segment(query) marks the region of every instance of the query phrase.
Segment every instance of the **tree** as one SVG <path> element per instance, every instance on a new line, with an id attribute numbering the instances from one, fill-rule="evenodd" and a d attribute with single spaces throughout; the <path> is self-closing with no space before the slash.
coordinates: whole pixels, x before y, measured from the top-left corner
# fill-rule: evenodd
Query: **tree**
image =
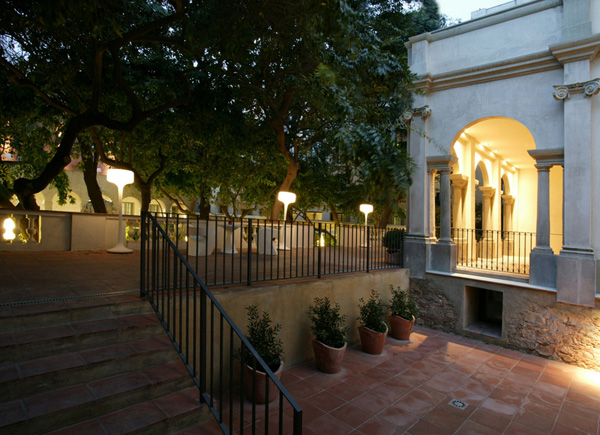
<path id="1" fill-rule="evenodd" d="M 139 0 L 124 3 L 117 0 L 94 0 L 84 3 L 76 3 L 63 0 L 52 2 L 22 2 L 14 0 L 7 3 L 0 13 L 0 66 L 4 79 L 14 85 L 28 90 L 64 120 L 61 139 L 52 157 L 37 176 L 15 180 L 13 189 L 23 207 L 29 209 L 38 209 L 33 195 L 42 190 L 59 175 L 70 161 L 74 143 L 81 132 L 96 126 L 126 133 L 132 132 L 142 121 L 181 104 L 188 100 L 189 90 L 185 75 L 190 66 L 186 59 L 179 55 L 182 38 L 185 9 L 182 0 L 160 1 L 155 2 Z M 154 75 L 153 62 L 157 59 L 159 52 L 163 57 L 161 64 L 170 64 L 175 74 L 158 77 Z M 36 147 L 41 150 L 45 145 L 42 141 Z M 151 92 L 158 87 L 162 89 L 161 93 Z"/>
<path id="2" fill-rule="evenodd" d="M 287 161 L 286 173 L 279 183 L 279 190 L 290 190 L 306 157 L 317 146 L 338 156 L 329 161 L 344 161 L 372 175 L 363 179 L 374 182 L 391 171 L 407 171 L 404 155 L 396 146 L 394 139 L 399 115 L 410 105 L 412 77 L 407 66 L 404 42 L 420 21 L 435 15 L 426 7 L 410 13 L 407 5 L 421 3 L 409 1 L 329 1 L 325 0 L 298 2 L 286 0 L 277 0 L 261 3 L 224 0 L 213 5 L 214 27 L 229 26 L 230 37 L 221 36 L 211 46 L 210 55 L 222 65 L 222 72 L 231 81 L 235 98 L 246 103 L 246 115 L 272 132 L 270 143 Z M 405 186 L 409 176 L 393 175 L 392 180 L 399 187 Z M 278 219 L 282 204 L 275 201 L 270 219 Z"/>

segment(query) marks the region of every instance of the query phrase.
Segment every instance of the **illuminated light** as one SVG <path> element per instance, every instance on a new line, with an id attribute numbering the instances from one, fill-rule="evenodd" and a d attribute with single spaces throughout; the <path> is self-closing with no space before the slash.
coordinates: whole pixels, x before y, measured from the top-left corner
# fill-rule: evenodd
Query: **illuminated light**
<path id="1" fill-rule="evenodd" d="M 8 243 L 12 243 L 12 242 L 16 237 L 14 230 L 16 228 L 16 224 L 12 217 L 9 217 L 4 220 L 3 226 L 4 232 L 3 237 Z"/>
<path id="2" fill-rule="evenodd" d="M 325 246 L 325 242 L 324 235 L 322 232 L 320 236 L 319 245 L 320 247 L 324 247 Z"/>
<path id="3" fill-rule="evenodd" d="M 482 144 L 478 144 L 477 147 L 479 150 L 484 150 L 484 146 Z"/>
<path id="4" fill-rule="evenodd" d="M 496 156 L 495 155 L 493 152 L 488 153 L 490 154 L 490 158 L 491 156 L 492 158 Z"/>
<path id="5" fill-rule="evenodd" d="M 118 229 L 118 242 L 116 246 L 107 250 L 110 253 L 124 254 L 133 252 L 134 251 L 124 246 L 124 235 L 123 226 L 122 209 L 123 189 L 125 185 L 133 183 L 134 179 L 134 175 L 132 171 L 120 169 L 114 169 L 112 168 L 107 171 L 107 181 L 117 185 L 118 191 L 118 208 L 119 212 Z"/>
<path id="6" fill-rule="evenodd" d="M 363 203 L 365 204 L 361 204 L 359 208 L 361 212 L 365 213 L 365 227 L 369 226 L 368 225 L 368 214 L 372 212 L 373 210 L 373 205 L 371 204 Z M 364 247 L 368 247 L 367 232 L 365 229 L 365 240 L 363 246 Z"/>
<path id="7" fill-rule="evenodd" d="M 278 200 L 284 204 L 284 210 L 283 219 L 285 222 L 287 215 L 287 210 L 288 206 L 290 203 L 294 203 L 296 200 L 296 194 L 291 192 L 284 191 L 280 191 L 279 193 L 278 191 Z"/>

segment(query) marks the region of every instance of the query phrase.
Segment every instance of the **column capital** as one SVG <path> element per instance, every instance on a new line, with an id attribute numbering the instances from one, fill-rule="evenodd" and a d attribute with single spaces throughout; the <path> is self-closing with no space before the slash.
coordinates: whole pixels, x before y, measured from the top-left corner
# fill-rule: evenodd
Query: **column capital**
<path id="1" fill-rule="evenodd" d="M 490 198 L 495 194 L 496 188 L 495 188 L 491 186 L 480 186 L 479 189 L 482 193 L 482 196 L 485 198 Z"/>
<path id="2" fill-rule="evenodd" d="M 502 195 L 502 199 L 503 199 L 505 204 L 507 205 L 511 205 L 514 204 L 515 200 L 515 198 L 511 195 Z"/>
<path id="3" fill-rule="evenodd" d="M 452 186 L 456 188 L 464 189 L 467 185 L 469 177 L 462 174 L 451 174 L 450 177 L 451 183 L 452 181 Z"/>
<path id="4" fill-rule="evenodd" d="M 425 120 L 431 115 L 431 108 L 427 105 L 420 107 L 416 108 L 408 109 L 402 114 L 402 118 L 404 122 L 410 122 L 414 116 L 419 116 Z"/>
<path id="5" fill-rule="evenodd" d="M 451 171 L 453 165 L 457 163 L 458 161 L 457 157 L 452 155 L 440 155 L 436 156 L 431 156 L 427 157 L 427 165 L 429 170 L 436 170 L 442 172 L 446 172 Z"/>
<path id="6" fill-rule="evenodd" d="M 553 149 L 535 149 L 527 151 L 530 156 L 536 161 L 536 167 L 541 171 L 544 166 L 548 171 L 552 166 L 557 165 L 564 166 L 564 148 L 555 148 Z"/>
<path id="7" fill-rule="evenodd" d="M 582 94 L 586 97 L 590 97 L 599 93 L 600 91 L 600 77 L 592 80 L 585 82 L 570 84 L 558 85 L 554 85 L 553 97 L 558 101 L 563 100 L 568 100 L 572 95 Z"/>

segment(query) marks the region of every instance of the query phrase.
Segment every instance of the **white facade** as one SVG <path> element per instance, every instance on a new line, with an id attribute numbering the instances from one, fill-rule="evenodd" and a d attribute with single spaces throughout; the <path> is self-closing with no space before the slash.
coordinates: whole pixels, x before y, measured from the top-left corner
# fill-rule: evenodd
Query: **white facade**
<path id="1" fill-rule="evenodd" d="M 594 308 L 600 290 L 600 174 L 596 169 L 600 165 L 600 0 L 518 0 L 477 13 L 475 19 L 449 28 L 412 37 L 407 44 L 411 69 L 418 76 L 417 85 L 424 93 L 415 95 L 414 108 L 403 116 L 410 124 L 409 151 L 417 166 L 408 199 L 408 236 L 406 246 L 406 263 L 413 277 L 423 278 L 432 273 L 455 275 L 462 270 L 457 265 L 492 259 L 501 263 L 526 254 L 529 265 L 525 277 L 530 287 L 556 293 L 556 301 Z M 439 217 L 435 215 L 437 197 Z"/>

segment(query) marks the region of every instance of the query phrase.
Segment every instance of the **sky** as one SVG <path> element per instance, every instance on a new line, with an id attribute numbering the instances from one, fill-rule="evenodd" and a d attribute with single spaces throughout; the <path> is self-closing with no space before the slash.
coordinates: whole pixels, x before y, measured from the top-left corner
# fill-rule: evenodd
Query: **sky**
<path id="1" fill-rule="evenodd" d="M 445 14 L 452 18 L 461 19 L 463 22 L 469 20 L 471 16 L 471 12 L 484 8 L 487 8 L 508 2 L 509 0 L 437 0 L 439 8 L 441 14 Z"/>

